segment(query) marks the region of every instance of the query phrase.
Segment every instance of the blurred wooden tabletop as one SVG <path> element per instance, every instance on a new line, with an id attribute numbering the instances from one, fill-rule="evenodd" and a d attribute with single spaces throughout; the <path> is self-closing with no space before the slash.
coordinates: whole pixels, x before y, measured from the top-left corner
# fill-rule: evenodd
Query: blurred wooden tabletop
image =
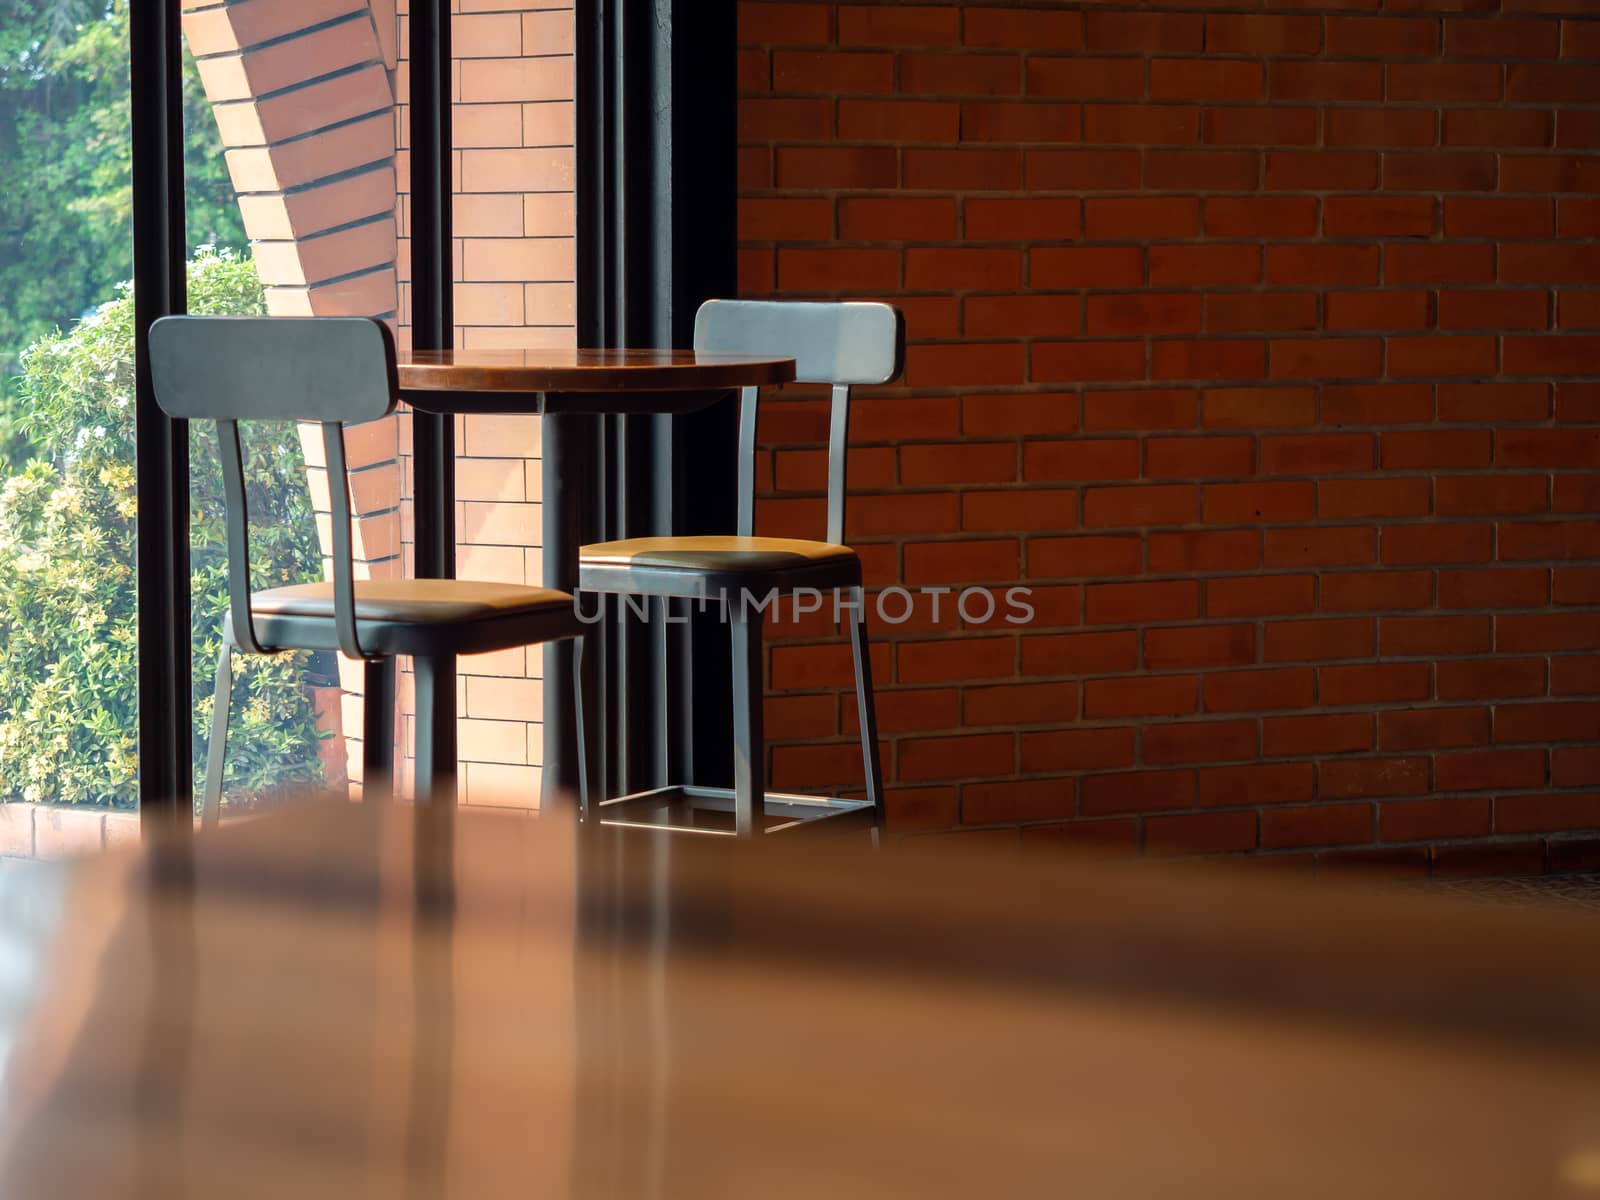
<path id="1" fill-rule="evenodd" d="M 1600 922 L 1581 914 L 1509 909 L 1359 887 L 937 849 L 874 854 L 852 843 L 775 838 L 752 846 L 623 830 L 581 831 L 557 819 L 334 805 L 253 821 L 198 839 L 67 867 L 0 870 L 0 1052 L 4 1052 L 0 1195 L 9 1200 L 67 1197 L 964 1197 L 1491 1198 L 1600 1197 Z"/>

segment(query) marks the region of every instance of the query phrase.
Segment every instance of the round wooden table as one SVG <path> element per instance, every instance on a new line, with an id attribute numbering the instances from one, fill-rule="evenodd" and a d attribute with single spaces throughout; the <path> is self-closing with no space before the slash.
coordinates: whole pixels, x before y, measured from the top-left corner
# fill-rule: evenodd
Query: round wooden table
<path id="1" fill-rule="evenodd" d="M 595 422 L 585 419 L 603 414 L 683 414 L 706 407 L 727 390 L 785 383 L 796 377 L 793 359 L 700 353 L 690 350 L 556 348 L 414 351 L 397 356 L 399 395 L 420 412 L 446 417 L 456 414 L 513 413 L 542 415 L 542 553 L 544 586 L 566 591 L 576 590 L 579 547 L 594 538 L 593 517 L 596 510 L 591 467 L 596 447 Z M 570 641 L 545 645 L 543 804 L 576 794 L 577 767 Z M 414 534 L 421 564 L 438 564 L 440 574 L 453 575 L 454 547 L 452 454 L 419 454 L 415 458 Z M 435 786 L 453 790 L 457 761 L 453 737 L 435 746 Z M 443 665 L 437 696 L 453 706 L 455 694 L 453 666 Z M 598 675 L 585 693 L 593 698 Z"/>
<path id="2" fill-rule="evenodd" d="M 690 350 L 576 348 L 527 350 L 506 349 L 415 351 L 399 354 L 397 362 L 401 396 L 419 410 L 437 413 L 670 413 L 694 411 L 710 403 L 716 391 L 789 382 L 796 376 L 793 359 L 721 354 L 703 354 Z"/>

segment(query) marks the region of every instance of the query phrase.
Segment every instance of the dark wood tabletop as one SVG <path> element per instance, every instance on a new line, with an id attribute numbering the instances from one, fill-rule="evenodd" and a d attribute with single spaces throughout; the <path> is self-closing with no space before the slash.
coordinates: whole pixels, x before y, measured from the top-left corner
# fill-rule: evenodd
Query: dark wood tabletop
<path id="1" fill-rule="evenodd" d="M 74 867 L 0 870 L 0 1033 L 5 1059 L 0 1191 L 7 1199 L 485 1197 L 1000 1197 L 1533 1200 L 1593 1194 L 1600 1171 L 1600 923 L 1590 917 L 1203 871 L 929 849 L 875 855 L 853 842 L 773 840 L 746 846 L 499 814 L 337 806 L 228 826 L 187 850 L 178 842 Z"/>
<path id="2" fill-rule="evenodd" d="M 513 393 L 523 396 L 554 393 L 684 392 L 773 385 L 794 380 L 794 360 L 724 354 L 702 354 L 687 350 L 554 348 L 415 351 L 398 355 L 397 364 L 401 394 L 421 408 L 439 407 L 439 401 L 428 399 L 427 393 Z M 596 411 L 609 409 L 605 402 L 590 402 Z"/>

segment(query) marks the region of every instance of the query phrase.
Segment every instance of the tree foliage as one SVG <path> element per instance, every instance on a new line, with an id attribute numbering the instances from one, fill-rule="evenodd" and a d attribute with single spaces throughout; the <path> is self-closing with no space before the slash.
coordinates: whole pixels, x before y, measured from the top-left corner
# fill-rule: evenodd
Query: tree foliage
<path id="1" fill-rule="evenodd" d="M 127 289 L 132 247 L 128 0 L 0 0 L 0 799 L 132 806 L 137 792 L 135 549 L 132 301 Z M 262 312 L 262 288 L 244 251 L 246 240 L 213 116 L 187 53 L 183 73 L 187 226 L 190 246 L 222 247 L 196 256 L 189 273 L 191 312 Z M 236 673 L 234 739 L 228 779 L 236 794 L 257 794 L 318 776 L 314 719 L 304 685 L 306 655 L 242 659 Z M 320 564 L 295 430 L 283 426 L 246 436 L 252 512 L 260 520 L 251 553 L 258 585 L 319 577 Z M 211 705 L 209 664 L 216 658 L 227 583 L 221 484 L 213 441 L 197 428 L 193 438 L 192 495 L 196 761 L 203 762 Z"/>
<path id="2" fill-rule="evenodd" d="M 0 401 L 15 400 L 21 349 L 54 329 L 65 328 L 106 299 L 131 271 L 131 163 L 128 25 L 128 0 L 0 0 L 0 186 Z M 188 55 L 183 76 L 188 244 L 244 249 L 246 241 L 215 123 Z M 26 458 L 7 405 L 0 403 L 0 450 L 15 464 Z"/>
<path id="3" fill-rule="evenodd" d="M 24 352 L 21 379 L 23 431 L 36 456 L 0 486 L 0 799 L 132 806 L 137 794 L 133 311 L 127 284 L 119 295 L 66 333 L 50 333 Z M 228 780 L 236 795 L 259 795 L 320 778 L 315 721 L 305 686 L 308 656 L 287 654 L 237 659 Z M 250 428 L 245 466 L 253 524 L 252 571 L 256 587 L 320 578 L 321 563 L 297 433 L 289 424 Z M 227 570 L 221 478 L 214 438 L 197 427 L 191 440 L 193 648 L 195 664 L 195 762 L 203 762 L 211 707 L 209 664 L 216 659 L 227 596 Z M 264 296 L 250 259 L 209 250 L 196 257 L 189 269 L 189 308 L 196 313 L 262 313 Z"/>

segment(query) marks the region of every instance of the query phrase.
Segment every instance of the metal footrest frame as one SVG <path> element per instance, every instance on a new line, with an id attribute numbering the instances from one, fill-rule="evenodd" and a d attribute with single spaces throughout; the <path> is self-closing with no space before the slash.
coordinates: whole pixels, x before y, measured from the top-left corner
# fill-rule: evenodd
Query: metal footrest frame
<path id="1" fill-rule="evenodd" d="M 735 837 L 731 819 L 735 811 L 735 794 L 732 789 L 679 785 L 671 785 L 603 801 L 597 806 L 600 823 L 609 826 L 620 826 L 716 836 Z M 813 828 L 824 822 L 829 830 L 872 829 L 873 807 L 870 801 L 769 792 L 764 794 L 762 833 L 769 834 L 804 828 Z M 728 826 L 694 824 L 695 815 L 700 814 L 727 814 Z"/>

